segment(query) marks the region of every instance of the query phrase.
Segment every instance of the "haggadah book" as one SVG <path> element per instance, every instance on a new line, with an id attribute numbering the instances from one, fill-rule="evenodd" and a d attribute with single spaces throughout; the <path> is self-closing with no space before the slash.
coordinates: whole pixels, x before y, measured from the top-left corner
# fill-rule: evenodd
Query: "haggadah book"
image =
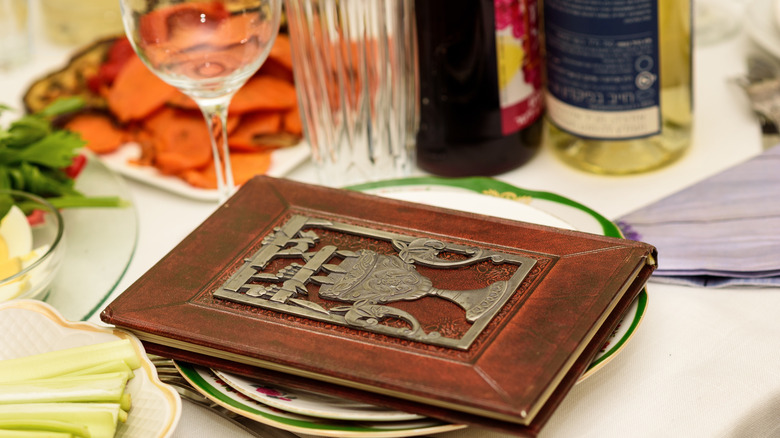
<path id="1" fill-rule="evenodd" d="M 525 435 L 536 434 L 590 362 L 656 266 L 655 249 L 649 244 L 433 207 L 350 191 L 256 176 L 102 312 L 102 320 L 135 333 L 152 353 L 257 377 L 268 376 L 301 386 L 412 411 L 449 421 L 481 425 Z"/>

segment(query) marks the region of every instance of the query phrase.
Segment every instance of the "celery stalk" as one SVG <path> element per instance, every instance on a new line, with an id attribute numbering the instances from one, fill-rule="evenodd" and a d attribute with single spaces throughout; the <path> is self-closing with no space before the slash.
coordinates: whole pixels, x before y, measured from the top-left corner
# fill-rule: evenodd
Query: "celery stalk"
<path id="1" fill-rule="evenodd" d="M 81 438 L 90 438 L 91 436 L 86 426 L 77 424 L 67 421 L 45 420 L 0 420 L 0 437 L 4 436 L 2 431 L 14 430 L 21 431 L 54 432 Z"/>
<path id="2" fill-rule="evenodd" d="M 27 430 L 12 430 L 0 429 L 0 438 L 74 438 L 74 435 L 67 433 L 49 431 Z"/>
<path id="3" fill-rule="evenodd" d="M 132 378 L 134 374 L 132 369 L 123 361 L 111 361 L 84 368 L 71 372 L 60 375 L 63 376 L 76 376 L 91 375 L 109 373 L 122 373 L 126 374 L 128 379 Z"/>
<path id="4" fill-rule="evenodd" d="M 126 418 L 126 413 L 120 409 L 119 404 L 105 403 L 34 403 L 30 404 L 16 404 L 0 405 L 0 421 L 7 420 L 48 420 L 72 422 L 86 426 L 92 438 L 113 438 L 119 420 Z"/>
<path id="5" fill-rule="evenodd" d="M 125 390 L 127 380 L 126 375 L 119 373 L 112 373 L 90 376 L 70 376 L 36 380 L 32 380 L 10 383 L 0 383 L 0 404 L 63 402 L 112 402 L 119 403 Z"/>
<path id="6" fill-rule="evenodd" d="M 124 392 L 118 401 L 120 408 L 124 411 L 129 411 L 131 407 L 132 403 L 131 397 L 130 393 L 126 392 Z"/>
<path id="7" fill-rule="evenodd" d="M 132 345 L 128 339 L 118 340 L 88 345 L 0 361 L 0 383 L 45 378 L 66 374 L 84 368 L 115 360 L 122 360 L 132 369 L 140 367 L 140 360 L 137 356 Z"/>

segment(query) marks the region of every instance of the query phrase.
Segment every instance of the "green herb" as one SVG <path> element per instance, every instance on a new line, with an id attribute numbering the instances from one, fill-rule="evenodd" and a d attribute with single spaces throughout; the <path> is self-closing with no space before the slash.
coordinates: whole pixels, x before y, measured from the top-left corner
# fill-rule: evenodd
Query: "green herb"
<path id="1" fill-rule="evenodd" d="M 52 125 L 54 118 L 76 111 L 84 106 L 84 101 L 80 98 L 64 98 L 56 101 L 38 113 L 25 115 L 9 124 L 8 128 L 0 128 L 0 189 L 8 189 L 26 192 L 48 199 L 59 208 L 70 207 L 116 207 L 126 205 L 117 197 L 103 197 L 99 198 L 87 197 L 74 187 L 75 180 L 65 171 L 79 154 L 85 143 L 77 133 L 59 129 Z M 0 195 L 0 218 L 4 217 L 15 201 L 8 195 Z M 0 104 L 0 114 L 11 109 L 6 105 Z"/>

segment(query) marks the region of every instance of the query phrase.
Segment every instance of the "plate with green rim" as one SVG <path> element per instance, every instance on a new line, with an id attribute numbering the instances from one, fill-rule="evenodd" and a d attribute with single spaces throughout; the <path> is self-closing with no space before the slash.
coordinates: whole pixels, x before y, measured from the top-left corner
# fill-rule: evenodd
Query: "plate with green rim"
<path id="1" fill-rule="evenodd" d="M 444 179 L 433 177 L 426 177 L 384 181 L 348 187 L 352 189 L 414 202 L 421 202 L 448 208 L 456 208 L 477 213 L 487 214 L 589 232 L 614 237 L 622 237 L 618 227 L 599 213 L 575 201 L 553 193 L 525 190 L 491 178 Z M 299 415 L 281 406 L 271 407 L 245 395 L 217 377 L 211 370 L 184 363 L 177 363 L 183 375 L 202 393 L 216 402 L 244 416 L 278 427 L 296 432 L 315 433 L 322 436 L 410 436 L 433 433 L 465 427 L 461 425 L 438 423 L 434 420 L 419 420 L 415 423 L 377 422 L 362 423 L 352 422 L 336 422 L 305 415 Z M 597 354 L 586 372 L 580 377 L 579 382 L 592 375 L 617 355 L 635 331 L 642 319 L 647 305 L 647 293 L 644 289 L 634 302 L 605 345 Z M 359 431 L 353 428 L 371 425 L 372 429 Z M 328 427 L 324 430 L 318 430 L 324 420 Z M 375 429 L 381 425 L 382 435 Z M 406 430 L 412 423 L 416 426 Z M 425 421 L 435 422 L 426 425 Z"/>
<path id="2" fill-rule="evenodd" d="M 122 207 L 80 208 L 69 208 L 61 210 L 64 221 L 65 251 L 62 264 L 44 301 L 57 309 L 66 319 L 74 321 L 85 321 L 98 314 L 125 274 L 135 252 L 138 238 L 138 217 L 128 185 L 123 178 L 104 164 L 92 154 L 88 154 L 87 164 L 76 179 L 75 188 L 88 196 L 117 196 L 128 204 Z"/>
<path id="3" fill-rule="evenodd" d="M 354 185 L 348 189 L 409 200 L 423 200 L 427 191 L 430 196 L 430 201 L 435 202 L 437 198 L 448 192 L 477 193 L 516 202 L 541 211 L 561 220 L 576 230 L 618 238 L 624 237 L 617 225 L 591 208 L 569 198 L 550 192 L 523 189 L 493 178 L 483 177 L 457 178 L 413 177 Z M 606 343 L 594 358 L 589 367 L 579 380 L 579 382 L 591 376 L 617 355 L 632 336 L 641 322 L 647 306 L 648 297 L 646 287 L 634 301 Z M 457 207 L 477 213 L 492 214 L 492 211 L 474 211 L 474 204 Z M 439 205 L 445 207 L 450 205 Z"/>
<path id="4" fill-rule="evenodd" d="M 216 376 L 214 372 L 208 368 L 177 361 L 176 365 L 183 377 L 204 395 L 219 405 L 250 419 L 275 427 L 297 433 L 326 437 L 361 438 L 383 438 L 419 436 L 456 430 L 466 427 L 427 418 L 403 421 L 379 422 L 342 421 L 312 417 L 289 412 L 265 405 L 241 393 Z"/>

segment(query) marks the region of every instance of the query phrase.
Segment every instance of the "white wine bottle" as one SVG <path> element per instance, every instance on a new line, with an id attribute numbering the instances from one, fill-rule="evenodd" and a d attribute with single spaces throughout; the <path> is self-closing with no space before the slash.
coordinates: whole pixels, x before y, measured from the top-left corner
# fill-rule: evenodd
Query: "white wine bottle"
<path id="1" fill-rule="evenodd" d="M 570 165 L 590 172 L 615 175 L 639 173 L 659 168 L 671 163 L 683 155 L 691 143 L 693 98 L 692 89 L 691 0 L 544 0 L 544 13 L 547 85 L 546 96 L 548 141 L 557 156 Z"/>

